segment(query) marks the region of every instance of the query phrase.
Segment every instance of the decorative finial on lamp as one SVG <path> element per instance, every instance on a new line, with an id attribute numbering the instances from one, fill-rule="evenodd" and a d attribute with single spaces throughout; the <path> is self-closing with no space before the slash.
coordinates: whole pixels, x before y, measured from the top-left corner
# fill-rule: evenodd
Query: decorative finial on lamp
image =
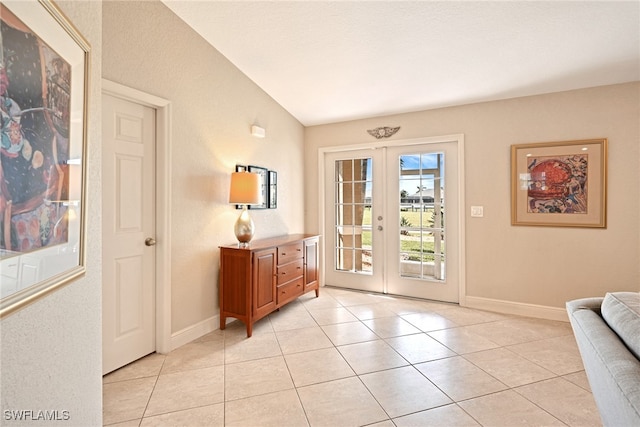
<path id="1" fill-rule="evenodd" d="M 259 175 L 247 172 L 234 172 L 231 176 L 229 203 L 238 204 L 243 205 L 243 210 L 235 224 L 234 231 L 240 247 L 247 247 L 255 232 L 255 227 L 247 209 L 247 205 L 255 204 L 259 204 L 260 193 L 259 190 Z"/>

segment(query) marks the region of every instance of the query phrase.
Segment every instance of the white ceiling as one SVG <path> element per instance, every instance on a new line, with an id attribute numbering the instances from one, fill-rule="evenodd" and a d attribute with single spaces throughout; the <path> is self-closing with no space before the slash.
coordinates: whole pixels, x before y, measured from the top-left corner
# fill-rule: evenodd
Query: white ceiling
<path id="1" fill-rule="evenodd" d="M 469 1 L 305 1 L 293 2 L 271 1 L 206 1 L 162 0 L 165 4 L 303 124 L 307 126 L 399 113 L 640 80 L 640 1 L 519 1 L 505 2 Z"/>

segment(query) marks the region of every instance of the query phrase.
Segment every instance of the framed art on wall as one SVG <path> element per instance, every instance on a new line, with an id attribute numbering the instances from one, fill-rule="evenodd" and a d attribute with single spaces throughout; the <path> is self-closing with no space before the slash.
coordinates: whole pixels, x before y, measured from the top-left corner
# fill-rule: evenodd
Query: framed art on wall
<path id="1" fill-rule="evenodd" d="M 606 228 L 607 144 L 607 139 L 585 140 L 511 145 L 511 213 L 512 225 Z"/>
<path id="2" fill-rule="evenodd" d="M 277 209 L 277 172 L 272 170 L 268 170 L 268 185 L 269 189 L 268 193 L 268 209 Z"/>
<path id="3" fill-rule="evenodd" d="M 0 316 L 5 316 L 81 276 L 85 271 L 85 215 L 87 103 L 90 46 L 54 4 L 47 0 L 36 2 L 7 1 L 0 4 L 1 49 L 0 64 L 0 88 L 2 123 L 0 155 L 0 283 Z"/>
<path id="4" fill-rule="evenodd" d="M 251 165 L 247 167 L 249 172 L 258 174 L 260 177 L 260 204 L 256 205 L 250 205 L 248 209 L 267 209 L 268 205 L 268 170 L 265 168 L 257 166 L 251 166 Z"/>

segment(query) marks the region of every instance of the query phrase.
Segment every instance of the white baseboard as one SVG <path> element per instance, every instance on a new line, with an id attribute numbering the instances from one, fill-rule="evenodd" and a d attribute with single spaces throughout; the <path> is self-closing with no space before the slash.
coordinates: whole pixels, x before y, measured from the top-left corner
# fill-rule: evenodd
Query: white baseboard
<path id="1" fill-rule="evenodd" d="M 215 330 L 219 329 L 220 321 L 219 315 L 217 315 L 212 317 L 172 334 L 170 346 L 172 351 L 173 350 L 181 346 L 201 337 Z"/>
<path id="2" fill-rule="evenodd" d="M 470 296 L 464 296 L 464 303 L 460 303 L 466 307 L 508 314 L 518 315 L 543 319 L 569 322 L 567 313 L 564 308 L 560 308 L 509 301 Z"/>

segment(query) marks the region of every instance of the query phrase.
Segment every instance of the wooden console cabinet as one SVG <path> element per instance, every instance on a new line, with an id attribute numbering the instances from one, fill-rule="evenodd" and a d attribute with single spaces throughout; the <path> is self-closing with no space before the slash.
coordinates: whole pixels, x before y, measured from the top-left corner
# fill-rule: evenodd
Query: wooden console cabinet
<path id="1" fill-rule="evenodd" d="M 248 338 L 252 335 L 252 327 L 253 323 L 309 291 L 315 290 L 316 298 L 319 294 L 319 235 L 296 234 L 267 239 L 252 241 L 248 248 L 240 248 L 236 245 L 224 246 L 220 247 L 220 282 L 219 291 L 220 313 L 220 329 L 225 329 L 227 317 L 232 317 L 241 321 L 246 325 Z"/>

